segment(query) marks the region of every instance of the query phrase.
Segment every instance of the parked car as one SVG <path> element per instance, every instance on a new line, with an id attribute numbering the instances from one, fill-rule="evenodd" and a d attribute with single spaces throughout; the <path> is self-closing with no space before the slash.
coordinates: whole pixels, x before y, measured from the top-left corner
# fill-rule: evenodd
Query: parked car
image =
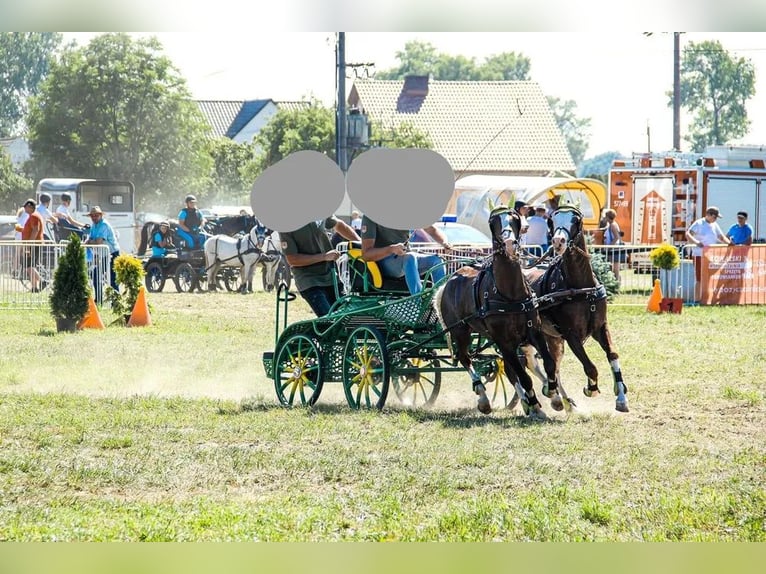
<path id="1" fill-rule="evenodd" d="M 468 260 L 489 255 L 492 250 L 492 241 L 487 235 L 471 226 L 457 222 L 445 217 L 445 219 L 434 224 L 446 237 L 453 249 L 447 253 L 442 246 L 425 234 L 421 235 L 417 232 L 410 242 L 411 247 L 416 250 L 438 254 L 447 261 L 448 274 L 453 272 Z"/>
<path id="2" fill-rule="evenodd" d="M 9 240 L 15 240 L 15 225 L 17 221 L 17 216 L 13 215 L 0 215 L 0 240 L 4 241 Z"/>

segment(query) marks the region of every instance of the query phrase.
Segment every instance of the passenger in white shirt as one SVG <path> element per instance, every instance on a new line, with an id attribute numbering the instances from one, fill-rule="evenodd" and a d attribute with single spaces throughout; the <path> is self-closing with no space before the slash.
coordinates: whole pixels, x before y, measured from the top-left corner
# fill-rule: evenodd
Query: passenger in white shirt
<path id="1" fill-rule="evenodd" d="M 63 193 L 61 196 L 61 203 L 56 210 L 56 216 L 58 219 L 59 223 L 66 222 L 71 226 L 81 230 L 85 225 L 75 220 L 71 215 L 69 208 L 71 204 L 71 195 L 67 193 Z"/>

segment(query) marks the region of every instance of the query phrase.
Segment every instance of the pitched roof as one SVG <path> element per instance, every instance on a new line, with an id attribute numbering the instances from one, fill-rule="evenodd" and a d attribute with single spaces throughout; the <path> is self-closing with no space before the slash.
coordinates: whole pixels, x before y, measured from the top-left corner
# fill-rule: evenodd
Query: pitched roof
<path id="1" fill-rule="evenodd" d="M 573 171 L 575 167 L 547 100 L 538 83 L 529 81 L 427 81 L 425 77 L 411 77 L 406 80 L 383 80 L 355 79 L 348 104 L 360 107 L 369 117 L 387 126 L 408 122 L 430 136 L 435 150 L 445 157 L 456 173 L 546 173 L 553 170 Z"/>
<path id="2" fill-rule="evenodd" d="M 212 128 L 213 136 L 233 138 L 256 116 L 272 99 L 259 99 L 257 100 L 196 100 L 197 105 Z M 291 101 L 289 102 L 274 102 L 279 109 L 297 110 L 310 106 L 310 102 Z"/>

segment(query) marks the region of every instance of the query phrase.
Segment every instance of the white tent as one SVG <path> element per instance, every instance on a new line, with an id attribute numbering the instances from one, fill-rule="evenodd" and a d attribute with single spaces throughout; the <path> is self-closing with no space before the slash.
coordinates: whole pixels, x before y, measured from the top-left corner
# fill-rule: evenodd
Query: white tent
<path id="1" fill-rule="evenodd" d="M 563 196 L 565 202 L 579 206 L 583 214 L 585 229 L 597 229 L 601 211 L 606 205 L 607 190 L 605 184 L 597 180 L 588 178 L 555 177 L 472 175 L 457 180 L 455 190 L 447 208 L 447 212 L 456 214 L 458 221 L 472 226 L 488 234 L 489 200 L 496 204 L 520 201 L 533 205 L 555 200 L 549 207 L 560 201 L 559 196 Z"/>

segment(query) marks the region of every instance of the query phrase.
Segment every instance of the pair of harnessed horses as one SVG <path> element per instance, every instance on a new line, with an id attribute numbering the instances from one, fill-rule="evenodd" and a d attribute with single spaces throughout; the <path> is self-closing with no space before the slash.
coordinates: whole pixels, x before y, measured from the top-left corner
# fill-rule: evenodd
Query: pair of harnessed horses
<path id="1" fill-rule="evenodd" d="M 582 364 L 587 378 L 586 397 L 599 394 L 597 369 L 584 350 L 584 343 L 591 335 L 604 350 L 612 370 L 617 411 L 628 412 L 627 389 L 623 381 L 617 352 L 612 342 L 608 326 L 606 290 L 597 280 L 592 270 L 582 230 L 582 214 L 574 206 L 562 206 L 553 213 L 554 230 L 551 248 L 555 256 L 547 269 L 523 269 L 520 243 L 521 217 L 509 207 L 494 208 L 490 214 L 489 223 L 494 253 L 479 266 L 467 266 L 459 269 L 436 291 L 434 305 L 449 339 L 454 340 L 456 357 L 471 377 L 474 392 L 479 396 L 477 408 L 486 415 L 492 408 L 479 374 L 472 368 L 470 346 L 472 333 L 480 333 L 493 341 L 501 355 L 505 374 L 514 384 L 516 395 L 508 406 L 513 407 L 520 397 L 525 415 L 537 418 L 546 418 L 534 390 L 531 378 L 516 351 L 521 348 L 530 367 L 543 382 L 542 394 L 550 398 L 553 409 L 570 411 L 574 403 L 567 395 L 561 383 L 559 373 L 565 342 Z M 543 360 L 543 371 L 537 363 L 537 352 Z"/>

